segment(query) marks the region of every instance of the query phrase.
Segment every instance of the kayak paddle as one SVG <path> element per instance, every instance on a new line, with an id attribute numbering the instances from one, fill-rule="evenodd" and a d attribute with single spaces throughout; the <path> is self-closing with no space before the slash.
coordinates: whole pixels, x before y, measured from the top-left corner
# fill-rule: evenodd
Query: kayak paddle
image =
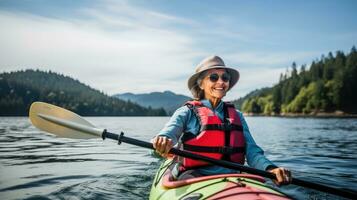
<path id="1" fill-rule="evenodd" d="M 78 139 L 96 138 L 100 137 L 103 139 L 107 138 L 117 140 L 119 144 L 126 143 L 154 150 L 152 143 L 147 142 L 124 136 L 123 131 L 119 134 L 110 133 L 105 129 L 99 129 L 78 115 L 70 111 L 60 107 L 42 102 L 35 102 L 30 106 L 29 117 L 33 125 L 42 130 L 56 135 L 60 137 Z M 173 148 L 169 152 L 176 155 L 208 162 L 212 164 L 253 174 L 258 175 L 276 180 L 276 175 L 266 171 L 256 169 L 228 161 L 214 159 L 196 154 L 186 151 Z M 291 184 L 301 186 L 344 197 L 353 199 L 357 197 L 357 192 L 355 191 L 337 188 L 293 178 Z"/>

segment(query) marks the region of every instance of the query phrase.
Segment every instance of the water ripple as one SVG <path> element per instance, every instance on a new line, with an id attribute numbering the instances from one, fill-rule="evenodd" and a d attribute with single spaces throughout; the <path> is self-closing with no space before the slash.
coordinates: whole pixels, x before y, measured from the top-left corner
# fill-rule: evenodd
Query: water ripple
<path id="1" fill-rule="evenodd" d="M 77 140 L 58 138 L 38 130 L 30 124 L 28 118 L 21 118 L 1 117 L 0 122 L 0 199 L 147 199 L 150 189 L 153 177 L 160 163 L 158 159 L 151 156 L 149 150 L 125 144 L 119 145 L 114 141 L 97 139 L 85 140 Z M 353 119 L 274 118 L 264 117 L 246 117 L 251 133 L 258 144 L 265 150 L 265 154 L 276 164 L 291 169 L 295 177 L 304 180 L 349 189 L 357 190 L 357 120 Z M 164 126 L 168 119 L 167 117 L 142 118 L 138 117 L 99 117 L 101 118 L 86 118 L 99 127 L 104 127 L 113 132 L 127 131 L 126 135 L 147 141 Z M 289 185 L 279 189 L 299 199 L 343 199 L 335 196 L 293 185 Z M 136 125 L 139 120 L 142 126 Z"/>
<path id="2" fill-rule="evenodd" d="M 43 179 L 37 181 L 33 181 L 25 184 L 22 184 L 14 186 L 1 189 L 0 188 L 0 192 L 2 192 L 12 190 L 24 189 L 29 188 L 40 187 L 44 185 L 48 185 L 55 184 L 59 183 L 61 181 L 71 179 L 78 179 L 87 178 L 91 176 L 84 176 L 80 175 L 78 176 L 73 176 L 57 177 L 53 178 Z"/>

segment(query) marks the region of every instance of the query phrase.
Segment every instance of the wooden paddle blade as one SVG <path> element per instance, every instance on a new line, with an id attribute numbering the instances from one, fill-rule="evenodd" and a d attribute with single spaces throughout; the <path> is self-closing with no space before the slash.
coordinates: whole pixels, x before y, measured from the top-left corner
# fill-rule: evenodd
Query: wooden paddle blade
<path id="1" fill-rule="evenodd" d="M 42 130 L 56 135 L 60 137 L 66 138 L 83 139 L 96 138 L 101 137 L 102 130 L 98 129 L 80 116 L 70 111 L 60 107 L 46 103 L 42 102 L 35 102 L 31 105 L 29 113 L 29 117 L 33 125 Z"/>

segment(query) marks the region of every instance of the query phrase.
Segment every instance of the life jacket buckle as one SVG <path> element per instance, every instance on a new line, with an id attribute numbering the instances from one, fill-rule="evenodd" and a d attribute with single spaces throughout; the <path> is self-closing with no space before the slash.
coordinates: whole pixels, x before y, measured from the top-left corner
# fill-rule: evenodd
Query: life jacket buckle
<path id="1" fill-rule="evenodd" d="M 230 122 L 226 122 L 222 124 L 222 127 L 223 131 L 231 131 L 232 129 L 232 124 Z"/>

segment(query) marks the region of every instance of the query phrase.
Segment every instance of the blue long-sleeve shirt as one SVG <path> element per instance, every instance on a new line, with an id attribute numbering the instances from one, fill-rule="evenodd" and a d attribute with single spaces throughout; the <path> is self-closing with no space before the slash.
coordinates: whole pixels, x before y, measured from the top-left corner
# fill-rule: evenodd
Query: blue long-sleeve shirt
<path id="1" fill-rule="evenodd" d="M 193 112 L 186 106 L 183 106 L 177 109 L 168 122 L 164 127 L 159 133 L 158 135 L 167 137 L 171 139 L 175 145 L 178 141 L 180 137 L 183 132 L 188 132 L 192 133 L 196 135 L 199 133 L 199 123 L 197 118 Z M 269 166 L 276 166 L 264 156 L 264 152 L 255 142 L 253 138 L 250 133 L 248 126 L 241 112 L 237 110 L 243 127 L 243 133 L 245 138 L 246 144 L 246 159 L 249 166 L 262 170 L 266 170 Z M 210 166 L 206 167 L 200 168 L 198 172 L 205 175 L 214 174 L 234 173 L 237 171 L 230 169 L 225 168 L 218 166 Z M 222 120 L 224 116 L 223 102 L 221 101 L 215 109 L 213 109 L 211 103 L 207 100 L 201 100 L 202 104 L 209 108 Z"/>

